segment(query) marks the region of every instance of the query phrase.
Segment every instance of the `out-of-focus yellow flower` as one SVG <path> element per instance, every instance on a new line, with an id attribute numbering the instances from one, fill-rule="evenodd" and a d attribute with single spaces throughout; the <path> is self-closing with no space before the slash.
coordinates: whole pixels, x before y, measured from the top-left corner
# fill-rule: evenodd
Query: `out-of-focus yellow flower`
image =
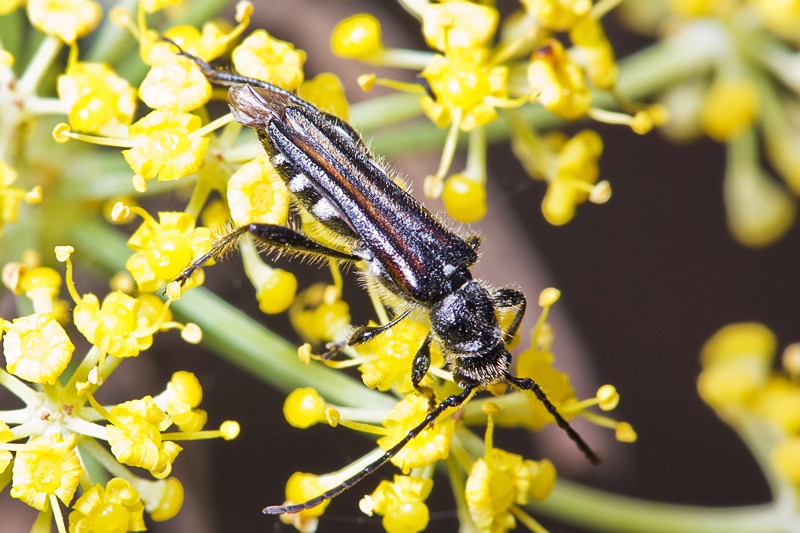
<path id="1" fill-rule="evenodd" d="M 406 393 L 414 390 L 411 381 L 412 362 L 426 336 L 429 329 L 428 325 L 410 319 L 406 319 L 375 338 L 357 347 L 357 353 L 366 361 L 357 368 L 362 374 L 362 379 L 368 387 L 386 391 L 395 386 L 398 393 Z M 440 350 L 432 345 L 431 356 L 431 366 L 440 367 L 445 363 Z"/>
<path id="2" fill-rule="evenodd" d="M 606 36 L 600 21 L 592 17 L 583 17 L 570 31 L 570 38 L 574 46 L 570 55 L 584 67 L 586 74 L 593 85 L 600 89 L 610 89 L 615 85 L 618 75 L 618 70 L 613 49 Z"/>
<path id="3" fill-rule="evenodd" d="M 194 374 L 184 371 L 179 371 L 174 373 L 165 390 L 160 394 L 153 398 L 154 403 L 171 418 L 174 424 L 178 426 L 181 431 L 188 432 L 200 431 L 204 426 L 207 420 L 207 414 L 204 410 L 196 409 L 202 400 L 203 394 L 202 387 Z"/>
<path id="4" fill-rule="evenodd" d="M 748 3 L 754 6 L 761 20 L 765 27 L 783 37 L 797 44 L 800 44 L 800 2 L 793 0 L 749 0 Z"/>
<path id="5" fill-rule="evenodd" d="M 182 4 L 184 0 L 141 0 L 141 6 L 143 10 L 147 13 L 151 14 L 171 6 Z"/>
<path id="6" fill-rule="evenodd" d="M 158 177 L 159 182 L 177 179 L 195 172 L 199 169 L 205 155 L 209 142 L 209 138 L 190 134 L 201 127 L 200 117 L 191 114 L 168 111 L 154 111 L 132 125 L 129 129 L 129 137 L 134 147 L 122 153 L 129 165 L 143 181 L 139 184 L 139 188 L 143 188 L 146 181 Z"/>
<path id="7" fill-rule="evenodd" d="M 27 6 L 28 16 L 33 25 L 46 34 L 56 36 L 68 44 L 72 44 L 79 38 L 94 30 L 102 17 L 102 10 L 99 4 L 91 0 L 28 0 Z"/>
<path id="8" fill-rule="evenodd" d="M 23 5 L 24 5 L 26 0 L 0 0 L 0 15 L 5 15 L 10 13 L 14 11 Z"/>
<path id="9" fill-rule="evenodd" d="M 187 58 L 173 54 L 169 60 L 162 61 L 152 66 L 139 88 L 138 94 L 141 100 L 150 107 L 156 109 L 181 113 L 193 110 L 207 103 L 212 95 L 211 85 L 204 74 L 196 67 L 193 61 Z M 191 129 L 196 129 L 197 125 L 192 123 Z M 190 125 L 186 124 L 188 130 Z"/>
<path id="10" fill-rule="evenodd" d="M 721 142 L 727 142 L 739 136 L 753 125 L 759 114 L 759 96 L 755 85 L 751 80 L 743 79 L 739 80 L 720 80 L 715 82 L 708 91 L 700 111 L 700 123 L 706 133 L 711 137 Z"/>
<path id="11" fill-rule="evenodd" d="M 296 50 L 292 44 L 275 39 L 264 30 L 257 30 L 251 34 L 238 46 L 233 51 L 231 57 L 236 71 L 242 75 L 266 81 L 286 90 L 293 91 L 297 89 L 304 80 L 303 67 L 306 57 L 305 51 Z"/>
<path id="12" fill-rule="evenodd" d="M 58 78 L 57 88 L 59 97 L 66 107 L 70 126 L 79 131 L 104 135 L 111 137 L 124 137 L 136 111 L 136 92 L 125 79 L 116 74 L 109 66 L 103 63 L 75 62 L 68 65 L 65 73 Z"/>
<path id="13" fill-rule="evenodd" d="M 80 480 L 85 473 L 75 449 L 78 440 L 73 434 L 64 440 L 59 433 L 35 438 L 29 441 L 28 446 L 24 451 L 18 451 L 14 460 L 12 486 L 10 495 L 41 511 L 48 509 L 50 495 L 54 495 L 65 504 L 69 505 Z"/>
<path id="14" fill-rule="evenodd" d="M 112 452 L 119 462 L 149 470 L 154 477 L 161 479 L 168 477 L 172 469 L 172 463 L 183 448 L 171 441 L 163 441 L 161 433 L 172 424 L 172 419 L 158 408 L 152 397 L 146 396 L 140 400 L 132 400 L 115 406 L 110 412 L 114 422 L 108 426 L 108 440 Z"/>
<path id="15" fill-rule="evenodd" d="M 441 417 L 432 427 L 427 427 L 392 458 L 391 462 L 397 466 L 406 474 L 412 469 L 428 465 L 445 458 L 449 455 L 450 445 L 456 421 L 450 419 L 442 421 Z M 383 425 L 394 434 L 379 438 L 377 443 L 383 450 L 388 450 L 404 437 L 409 430 L 417 426 L 427 415 L 429 408 L 429 402 L 427 398 L 417 393 L 411 393 L 404 397 L 383 420 Z"/>
<path id="16" fill-rule="evenodd" d="M 149 494 L 154 494 L 156 497 L 142 496 L 142 500 L 144 501 L 151 518 L 155 521 L 165 521 L 174 517 L 181 508 L 184 500 L 184 490 L 182 485 L 178 479 L 171 477 L 164 480 L 160 480 L 155 483 L 157 490 L 148 491 Z"/>
<path id="17" fill-rule="evenodd" d="M 370 14 L 357 14 L 339 22 L 331 34 L 331 49 L 335 55 L 346 58 L 368 60 L 372 57 L 379 55 L 384 49 L 381 39 L 381 31 L 380 22 Z"/>
<path id="18" fill-rule="evenodd" d="M 722 2 L 718 0 L 669 0 L 669 7 L 675 12 L 685 17 L 700 17 L 719 13 L 725 6 L 729 2 Z"/>
<path id="19" fill-rule="evenodd" d="M 6 322 L 3 327 L 6 332 L 3 341 L 3 348 L 6 361 L 6 367 L 9 372 L 21 378 L 34 383 L 54 384 L 70 362 L 74 348 L 67 334 L 51 313 L 35 313 L 31 315 L 15 319 L 12 323 Z"/>
<path id="20" fill-rule="evenodd" d="M 777 345 L 777 338 L 767 327 L 757 323 L 742 323 L 725 326 L 712 336 L 704 345 L 701 354 L 701 362 L 703 369 L 698 379 L 698 389 L 701 397 L 706 403 L 715 408 L 745 404 L 751 400 L 753 396 L 767 381 Z"/>
<path id="21" fill-rule="evenodd" d="M 212 239 L 209 228 L 195 228 L 195 219 L 191 215 L 181 212 L 159 212 L 159 223 L 142 210 L 140 214 L 148 216 L 128 241 L 128 246 L 136 253 L 126 262 L 126 268 L 131 272 L 140 290 L 144 292 L 154 292 L 164 284 L 176 278 L 183 268 L 211 249 Z M 197 274 L 197 278 L 190 279 L 186 286 L 202 284 L 202 274 Z"/>
<path id="22" fill-rule="evenodd" d="M 776 471 L 784 478 L 796 485 L 800 485 L 800 436 L 793 436 L 779 442 L 773 450 L 771 456 L 771 461 Z"/>
<path id="23" fill-rule="evenodd" d="M 547 29 L 555 31 L 565 31 L 572 28 L 589 13 L 592 6 L 592 0 L 521 0 L 526 9 L 535 16 L 539 23 Z"/>
<path id="24" fill-rule="evenodd" d="M 538 95 L 538 100 L 546 109 L 567 120 L 574 120 L 586 114 L 591 103 L 591 94 L 586 84 L 583 71 L 580 66 L 571 59 L 560 42 L 554 39 L 548 39 L 536 50 L 528 67 L 528 82 L 533 93 Z"/>
<path id="25" fill-rule="evenodd" d="M 345 96 L 345 91 L 340 79 L 335 74 L 328 72 L 322 72 L 313 79 L 304 81 L 298 89 L 298 95 L 305 100 L 313 104 L 320 110 L 338 117 L 346 121 L 349 114 L 349 108 L 347 100 Z"/>
<path id="26" fill-rule="evenodd" d="M 263 156 L 249 162 L 244 165 L 232 175 L 228 183 L 227 196 L 230 215 L 235 225 L 242 226 L 251 223 L 261 223 L 281 225 L 286 222 L 289 210 L 289 194 L 282 179 L 270 161 L 268 156 Z"/>
<path id="27" fill-rule="evenodd" d="M 423 34 L 429 46 L 440 51 L 445 52 L 454 48 L 477 48 L 487 46 L 496 32 L 499 16 L 496 8 L 460 0 L 456 0 L 437 4 L 428 4 L 423 12 L 422 25 Z"/>
<path id="28" fill-rule="evenodd" d="M 559 148 L 554 172 L 551 172 L 548 181 L 548 188 L 542 203 L 542 210 L 545 217 L 551 224 L 558 225 L 564 224 L 573 218 L 576 206 L 590 198 L 590 193 L 599 176 L 598 159 L 602 153 L 603 145 L 601 137 L 594 130 L 583 130 L 567 141 Z"/>
<path id="29" fill-rule="evenodd" d="M 0 234 L 2 234 L 3 227 L 5 223 L 14 223 L 17 221 L 20 207 L 23 201 L 29 204 L 39 203 L 42 199 L 42 189 L 38 186 L 30 191 L 26 191 L 19 187 L 12 185 L 18 177 L 18 172 L 10 165 L 0 158 Z"/>
<path id="30" fill-rule="evenodd" d="M 383 516 L 382 524 L 387 533 L 416 533 L 425 529 L 429 521 L 429 514 L 428 507 L 423 503 L 430 493 L 433 487 L 433 480 L 407 476 L 395 475 L 392 483 L 384 479 L 371 495 L 362 500 L 362 511 L 367 504 L 369 514 L 376 513 Z"/>
<path id="31" fill-rule="evenodd" d="M 83 493 L 73 506 L 75 510 L 69 514 L 69 523 L 70 533 L 110 533 L 136 531 L 146 531 L 146 526 L 143 517 L 144 505 L 140 498 L 139 492 L 133 488 L 129 482 L 121 478 L 112 478 L 105 487 L 98 484 Z"/>
<path id="32" fill-rule="evenodd" d="M 0 474 L 3 474 L 13 458 L 13 456 L 11 452 L 7 450 L 0 450 Z M 1 421 L 0 422 L 0 444 L 8 442 L 14 439 L 14 437 L 8 425 Z"/>

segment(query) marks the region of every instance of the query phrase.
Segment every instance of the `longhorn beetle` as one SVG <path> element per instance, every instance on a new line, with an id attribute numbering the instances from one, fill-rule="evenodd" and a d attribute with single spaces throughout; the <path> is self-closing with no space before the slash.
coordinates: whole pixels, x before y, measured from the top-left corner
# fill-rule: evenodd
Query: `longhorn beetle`
<path id="1" fill-rule="evenodd" d="M 316 498 L 299 504 L 266 507 L 264 514 L 296 513 L 316 506 L 350 488 L 391 459 L 445 411 L 463 405 L 474 391 L 504 381 L 519 389 L 533 392 L 560 426 L 594 465 L 601 460 L 561 415 L 535 381 L 510 374 L 511 356 L 506 347 L 520 326 L 527 304 L 522 292 L 506 288 L 491 291 L 472 278 L 469 268 L 477 261 L 478 237 L 462 238 L 449 230 L 387 175 L 354 128 L 334 116 L 321 111 L 294 94 L 268 83 L 216 69 L 201 59 L 180 50 L 180 54 L 194 61 L 212 84 L 229 87 L 228 100 L 235 121 L 255 129 L 264 148 L 294 198 L 294 203 L 340 237 L 341 248 L 330 248 L 289 227 L 255 222 L 238 228 L 217 240 L 210 251 L 186 267 L 176 281 L 183 283 L 209 260 L 221 258 L 247 233 L 268 247 L 329 258 L 356 266 L 369 282 L 374 282 L 404 303 L 405 309 L 385 325 L 357 328 L 345 342 L 329 344 L 324 358 L 335 356 L 343 347 L 360 345 L 398 324 L 415 308 L 428 312 L 431 329 L 414 358 L 411 373 L 413 386 L 431 400 L 431 411 L 404 438 L 356 475 Z M 463 391 L 436 404 L 432 389 L 420 385 L 429 368 L 431 344 L 436 342 L 445 354 L 448 367 Z M 507 330 L 500 328 L 496 312 L 504 307 L 517 309 Z"/>

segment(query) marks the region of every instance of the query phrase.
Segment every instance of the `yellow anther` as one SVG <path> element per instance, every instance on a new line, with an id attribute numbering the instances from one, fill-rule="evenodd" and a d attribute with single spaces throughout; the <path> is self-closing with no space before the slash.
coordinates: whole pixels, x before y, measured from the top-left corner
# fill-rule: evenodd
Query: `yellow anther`
<path id="1" fill-rule="evenodd" d="M 199 344 L 202 340 L 202 330 L 197 324 L 189 322 L 183 327 L 181 331 L 181 337 L 187 342 L 191 344 Z"/>
<path id="2" fill-rule="evenodd" d="M 240 426 L 238 422 L 230 420 L 223 422 L 220 426 L 219 430 L 221 435 L 223 439 L 228 440 L 234 439 L 239 435 L 240 431 Z"/>
<path id="3" fill-rule="evenodd" d="M 312 349 L 311 345 L 309 343 L 305 343 L 299 347 L 297 351 L 298 357 L 301 361 L 307 365 L 310 364 Z"/>
<path id="4" fill-rule="evenodd" d="M 53 135 L 54 139 L 57 143 L 62 144 L 67 143 L 71 138 L 71 130 L 69 125 L 65 123 L 60 123 L 53 129 Z"/>
<path id="5" fill-rule="evenodd" d="M 325 408 L 324 415 L 326 420 L 331 427 L 336 427 L 341 419 L 340 413 L 334 408 Z"/>
<path id="6" fill-rule="evenodd" d="M 609 182 L 605 180 L 602 181 L 597 183 L 591 190 L 589 195 L 589 199 L 592 203 L 599 204 L 604 204 L 611 198 L 612 190 Z"/>
<path id="7" fill-rule="evenodd" d="M 620 442 L 634 443 L 637 439 L 637 435 L 634 429 L 629 423 L 625 422 L 620 422 L 616 425 L 615 432 L 615 438 Z"/>
<path id="8" fill-rule="evenodd" d="M 374 74 L 364 74 L 357 77 L 357 82 L 363 91 L 367 92 L 371 90 L 374 86 L 377 79 L 377 75 L 373 73 Z"/>
<path id="9" fill-rule="evenodd" d="M 129 218 L 131 214 L 131 210 L 128 206 L 121 202 L 117 202 L 113 207 L 111 213 L 111 220 L 114 222 L 121 222 Z"/>
<path id="10" fill-rule="evenodd" d="M 549 307 L 553 305 L 557 302 L 561 295 L 559 290 L 551 287 L 543 290 L 540 294 L 538 303 L 540 307 Z"/>
<path id="11" fill-rule="evenodd" d="M 501 411 L 499 406 L 493 402 L 485 402 L 482 406 L 482 412 L 488 416 L 497 416 Z"/>
<path id="12" fill-rule="evenodd" d="M 59 262 L 64 262 L 68 260 L 72 253 L 74 253 L 74 247 L 67 245 L 65 246 L 56 246 L 55 251 L 56 257 Z"/>
<path id="13" fill-rule="evenodd" d="M 596 397 L 600 408 L 605 411 L 613 410 L 619 404 L 619 394 L 614 386 L 607 384 L 600 387 L 596 393 Z"/>
<path id="14" fill-rule="evenodd" d="M 183 288 L 179 282 L 175 281 L 171 281 L 171 282 L 167 284 L 166 290 L 166 294 L 169 299 L 174 301 L 180 298 L 183 292 Z"/>
<path id="15" fill-rule="evenodd" d="M 300 428 L 306 428 L 328 418 L 328 411 L 324 400 L 315 389 L 308 387 L 296 389 L 288 395 L 284 403 L 283 412 L 286 419 L 292 426 Z"/>

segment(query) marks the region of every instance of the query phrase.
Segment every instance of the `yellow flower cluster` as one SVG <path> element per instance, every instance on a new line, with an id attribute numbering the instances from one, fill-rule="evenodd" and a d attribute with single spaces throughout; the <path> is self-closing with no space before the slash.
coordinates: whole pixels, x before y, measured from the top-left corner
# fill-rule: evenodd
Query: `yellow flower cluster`
<path id="1" fill-rule="evenodd" d="M 419 69 L 418 84 L 402 83 L 369 75 L 361 76 L 360 81 L 366 91 L 376 83 L 419 94 L 423 111 L 439 128 L 450 127 L 438 172 L 426 179 L 424 191 L 429 198 L 441 198 L 448 213 L 460 222 L 472 222 L 482 218 L 486 211 L 485 126 L 498 119 L 498 110 L 505 110 L 504 117 L 510 122 L 517 156 L 533 176 L 548 181 L 549 186 L 543 207 L 547 221 L 560 225 L 571 219 L 576 205 L 587 199 L 585 183 L 594 184 L 598 178 L 595 170 L 561 179 L 539 168 L 531 169 L 527 162 L 542 155 L 541 150 L 528 146 L 539 138 L 516 109 L 531 100 L 564 119 L 573 120 L 588 116 L 607 122 L 628 124 L 638 133 L 644 133 L 666 118 L 660 108 L 637 108 L 633 116 L 594 108 L 591 89 L 610 91 L 614 89 L 618 75 L 614 53 L 599 20 L 616 2 L 603 2 L 593 7 L 590 0 L 524 0 L 523 9 L 505 19 L 499 37 L 500 15 L 492 2 L 473 2 L 466 0 L 448 0 L 440 3 L 422 3 L 414 12 L 422 20 L 422 33 L 434 54 L 384 47 L 379 22 L 371 15 L 359 14 L 342 21 L 333 32 L 330 45 L 337 56 L 361 60 L 372 65 L 385 65 Z M 470 133 L 469 157 L 466 170 L 448 176 L 459 131 Z M 611 190 L 606 184 L 596 196 L 599 204 L 608 199 Z M 567 49 L 557 37 L 558 33 L 566 33 L 573 46 Z M 520 83 L 520 70 L 525 70 L 527 83 Z M 603 143 L 595 143 L 598 150 L 592 157 L 596 160 Z"/>
<path id="2" fill-rule="evenodd" d="M 668 109 L 671 120 L 662 128 L 669 137 L 679 141 L 692 140 L 704 135 L 727 145 L 728 159 L 724 190 L 730 231 L 737 240 L 748 246 L 761 247 L 772 243 L 786 233 L 796 218 L 796 201 L 789 195 L 800 196 L 800 159 L 797 148 L 800 138 L 800 126 L 792 119 L 800 97 L 800 79 L 797 75 L 797 56 L 800 45 L 800 5 L 797 1 L 747 0 L 634 0 L 623 5 L 624 18 L 630 25 L 649 33 L 660 33 L 662 28 L 670 28 L 672 42 L 691 48 L 706 38 L 717 45 L 716 51 L 703 66 L 662 92 L 661 101 Z M 764 158 L 784 181 L 785 187 L 778 184 L 763 169 L 759 135 L 763 141 Z M 644 20 L 650 21 L 645 26 L 636 22 Z"/>
<path id="3" fill-rule="evenodd" d="M 800 388 L 796 377 L 800 374 L 800 344 L 791 344 L 784 349 L 781 372 L 772 369 L 779 342 L 772 330 L 759 323 L 739 323 L 723 327 L 706 342 L 701 351 L 702 370 L 697 383 L 700 396 L 721 418 L 744 436 L 747 441 L 758 448 L 758 452 L 770 458 L 772 469 L 796 489 L 800 489 Z"/>
<path id="4" fill-rule="evenodd" d="M 58 298 L 62 279 L 56 270 L 30 262 L 35 258 L 28 253 L 28 263 L 10 263 L 3 268 L 3 279 L 8 289 L 28 297 L 34 313 L 11 320 L 0 320 L 5 368 L 0 370 L 0 384 L 21 400 L 26 408 L 0 412 L 0 474 L 10 468 L 11 496 L 55 517 L 59 532 L 67 531 L 60 503 L 73 508 L 69 516 L 70 532 L 144 531 L 143 513 L 146 508 L 154 520 L 166 520 L 177 514 L 184 498 L 179 480 L 169 477 L 172 465 L 181 449 L 173 440 L 191 440 L 216 437 L 233 438 L 239 430 L 235 422 L 226 422 L 220 430 L 204 431 L 206 412 L 196 409 L 203 395 L 198 380 L 189 372 L 177 372 L 162 393 L 154 398 L 148 396 L 109 407 L 98 404 L 93 395 L 124 358 L 134 357 L 152 345 L 154 333 L 174 328 L 183 329 L 185 339 L 197 342 L 196 326 L 174 323 L 167 303 L 151 293 L 134 297 L 117 290 L 108 294 L 102 302 L 91 292 L 80 297 L 72 279 L 71 247 L 60 247 L 55 251 L 59 260 L 67 264 L 67 289 L 75 304 L 71 317 L 66 313 L 67 305 Z M 77 365 L 70 365 L 76 348 L 60 321 L 73 323 L 91 347 Z M 106 485 L 94 484 L 85 467 L 85 454 L 91 455 L 114 476 Z M 147 469 L 158 481 L 143 479 L 121 465 Z M 181 431 L 166 432 L 174 423 Z M 80 484 L 82 495 L 72 503 Z"/>
<path id="5" fill-rule="evenodd" d="M 441 461 L 464 473 L 450 476 L 455 489 L 464 495 L 460 502 L 480 532 L 503 532 L 514 528 L 518 519 L 528 526 L 537 523 L 518 506 L 527 504 L 529 496 L 537 501 L 546 498 L 555 483 L 555 467 L 547 460 L 531 461 L 492 446 L 494 426 L 521 427 L 538 430 L 556 421 L 531 392 L 506 392 L 504 385 L 491 390 L 497 397 L 490 400 L 472 400 L 461 415 L 450 410 L 415 437 L 390 461 L 406 475 L 396 475 L 393 482 L 383 481 L 371 495 L 365 496 L 360 505 L 364 514 L 382 514 L 384 527 L 392 533 L 416 533 L 428 526 L 429 512 L 424 502 L 431 490 L 432 466 Z M 348 353 L 348 360 L 324 363 L 339 368 L 357 366 L 367 387 L 397 392 L 402 397 L 391 410 L 366 407 L 352 408 L 329 404 L 314 388 L 295 389 L 286 399 L 283 410 L 286 419 L 292 426 L 303 429 L 319 423 L 345 427 L 379 436 L 376 449 L 340 471 L 320 476 L 299 472 L 290 478 L 286 488 L 286 504 L 302 502 L 313 498 L 341 483 L 398 442 L 424 419 L 430 408 L 428 398 L 412 389 L 410 378 L 412 360 L 429 331 L 426 325 L 407 318 L 388 331 Z M 542 292 L 539 301 L 542 312 L 532 334 L 531 346 L 517 357 L 517 374 L 523 377 L 534 377 L 563 416 L 570 418 L 579 416 L 595 424 L 615 430 L 617 440 L 632 443 L 637 437 L 630 425 L 587 410 L 596 406 L 603 411 L 613 410 L 619 402 L 619 395 L 611 384 L 601 387 L 594 398 L 578 401 L 567 376 L 552 367 L 554 358 L 550 349 L 554 336 L 547 320 L 550 308 L 560 298 L 559 290 L 550 288 Z M 439 400 L 458 390 L 449 374 L 443 370 L 444 361 L 440 353 L 433 352 L 430 371 L 422 384 L 434 391 Z M 465 424 L 486 424 L 485 453 L 473 456 L 466 448 L 471 441 L 464 438 Z M 312 532 L 328 501 L 321 505 L 286 518 L 302 532 Z"/>

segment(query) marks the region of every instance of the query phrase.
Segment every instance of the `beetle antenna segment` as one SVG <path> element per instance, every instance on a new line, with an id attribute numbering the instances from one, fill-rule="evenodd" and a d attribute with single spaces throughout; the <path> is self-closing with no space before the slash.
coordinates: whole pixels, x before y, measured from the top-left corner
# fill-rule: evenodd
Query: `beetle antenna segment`
<path id="1" fill-rule="evenodd" d="M 597 465 L 601 463 L 601 459 L 588 445 L 563 417 L 552 403 L 547 397 L 539 385 L 533 379 L 516 377 L 507 373 L 505 377 L 509 383 L 521 390 L 531 391 L 544 406 L 553 417 L 560 428 L 565 431 L 592 464 Z"/>
<path id="2" fill-rule="evenodd" d="M 471 395 L 477 385 L 467 385 L 461 393 L 450 396 L 437 405 L 435 409 L 428 413 L 424 420 L 408 432 L 406 436 L 376 460 L 359 472 L 336 487 L 315 498 L 302 503 L 283 506 L 269 506 L 264 509 L 262 513 L 271 515 L 292 514 L 315 507 L 325 501 L 333 498 L 355 485 L 383 465 L 403 449 L 408 443 L 436 421 L 447 409 L 460 407 Z"/>

